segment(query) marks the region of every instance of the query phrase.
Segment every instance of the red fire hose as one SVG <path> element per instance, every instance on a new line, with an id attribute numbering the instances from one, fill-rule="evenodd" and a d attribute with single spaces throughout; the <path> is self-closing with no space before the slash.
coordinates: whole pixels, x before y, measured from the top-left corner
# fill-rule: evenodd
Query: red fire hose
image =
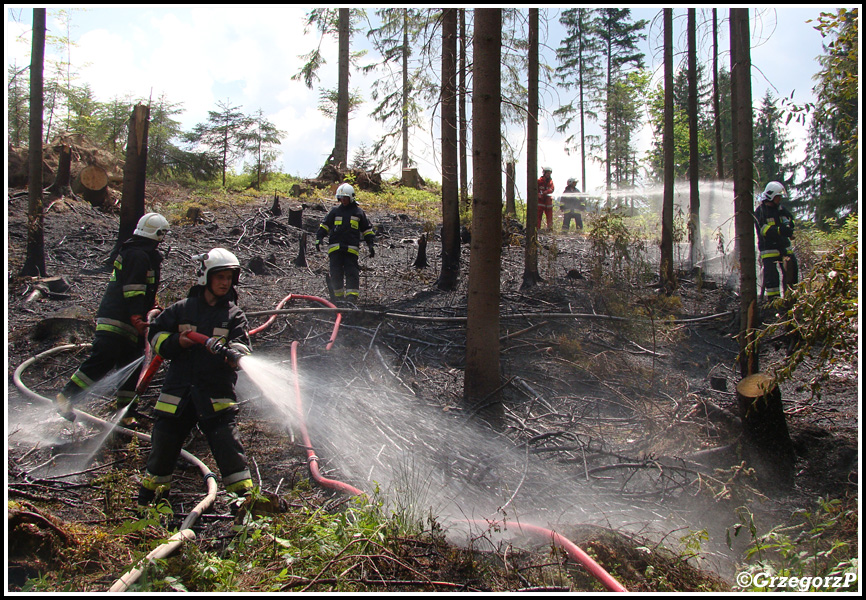
<path id="1" fill-rule="evenodd" d="M 503 529 L 509 526 L 514 527 L 525 533 L 546 539 L 566 552 L 568 556 L 579 563 L 609 591 L 625 592 L 629 591 L 578 546 L 563 536 L 551 530 L 538 526 L 525 523 L 510 522 L 498 524 Z M 300 342 L 294 341 L 291 346 L 291 356 L 292 368 L 295 375 L 294 383 L 299 426 L 304 446 L 307 453 L 311 476 L 319 484 L 326 488 L 358 496 L 365 495 L 362 491 L 346 483 L 324 477 L 320 472 L 318 462 L 306 427 L 298 375 L 297 350 Z M 155 356 L 140 379 L 137 392 L 143 391 L 163 360 L 160 356 Z M 324 299 L 312 296 L 289 294 L 277 306 L 278 311 L 288 301 L 294 299 L 304 299 L 318 302 L 331 308 L 336 308 L 333 304 Z M 337 313 L 332 335 L 326 347 L 330 350 L 336 339 L 342 315 Z M 188 331 L 187 336 L 194 342 L 203 344 L 207 342 L 208 336 Z M 271 325 L 277 317 L 275 313 L 264 324 L 250 331 L 250 335 L 257 334 Z M 497 525 L 495 522 L 468 520 L 464 522 L 487 527 Z"/>

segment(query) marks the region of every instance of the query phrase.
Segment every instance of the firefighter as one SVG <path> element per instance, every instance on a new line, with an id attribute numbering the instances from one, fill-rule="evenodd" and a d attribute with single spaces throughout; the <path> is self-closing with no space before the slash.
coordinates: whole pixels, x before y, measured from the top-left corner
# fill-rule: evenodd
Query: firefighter
<path id="1" fill-rule="evenodd" d="M 567 233 L 570 227 L 570 222 L 574 220 L 577 231 L 583 230 L 583 225 L 581 211 L 583 208 L 581 199 L 579 195 L 580 191 L 577 187 L 577 180 L 574 178 L 569 178 L 565 189 L 560 197 L 560 208 L 563 213 L 563 221 L 562 232 Z"/>
<path id="2" fill-rule="evenodd" d="M 553 170 L 549 167 L 542 167 L 543 174 L 538 180 L 538 204 L 537 229 L 541 229 L 542 216 L 546 214 L 547 222 L 547 229 L 549 230 L 553 228 L 552 214 L 553 200 L 552 195 L 555 187 L 551 177 Z"/>
<path id="3" fill-rule="evenodd" d="M 131 238 L 123 243 L 115 260 L 112 274 L 96 314 L 96 328 L 91 353 L 56 397 L 56 411 L 69 421 L 74 421 L 73 400 L 113 369 L 124 367 L 143 356 L 146 340 L 148 314 L 157 306 L 157 292 L 160 281 L 160 267 L 163 257 L 157 248 L 164 239 L 169 227 L 168 221 L 159 213 L 147 213 L 139 220 Z M 116 394 L 116 407 L 121 410 L 131 404 L 134 412 L 136 398 L 135 389 L 141 369 L 140 365 L 120 386 Z M 134 423 L 134 415 L 124 417 L 122 424 L 127 427 Z"/>
<path id="4" fill-rule="evenodd" d="M 328 235 L 329 278 L 331 301 L 336 302 L 357 302 L 360 289 L 359 250 L 361 241 L 367 242 L 370 258 L 375 256 L 374 242 L 375 234 L 365 213 L 356 203 L 354 190 L 350 184 L 344 183 L 337 188 L 335 196 L 340 203 L 330 211 L 318 229 L 315 247 L 319 252 L 321 242 Z"/>
<path id="5" fill-rule="evenodd" d="M 779 270 L 788 271 L 787 281 L 797 284 L 797 261 L 791 246 L 794 229 L 793 215 L 782 204 L 782 200 L 787 197 L 784 186 L 777 181 L 769 182 L 760 197 L 760 203 L 754 212 L 755 224 L 757 232 L 759 252 L 763 267 L 763 288 L 769 300 L 781 298 L 782 292 Z"/>
<path id="6" fill-rule="evenodd" d="M 196 425 L 205 435 L 227 491 L 243 495 L 254 487 L 236 421 L 238 411 L 235 392 L 240 357 L 251 352 L 245 313 L 236 304 L 240 265 L 236 256 L 226 249 L 216 248 L 193 259 L 201 261 L 197 281 L 186 297 L 164 310 L 151 324 L 149 339 L 155 354 L 169 361 L 168 367 L 161 393 L 154 408 L 155 420 L 152 432 L 152 447 L 138 493 L 138 507 L 146 506 L 165 496 L 171 487 L 173 471 L 187 437 Z M 207 344 L 196 343 L 187 335 L 192 332 L 208 337 Z"/>

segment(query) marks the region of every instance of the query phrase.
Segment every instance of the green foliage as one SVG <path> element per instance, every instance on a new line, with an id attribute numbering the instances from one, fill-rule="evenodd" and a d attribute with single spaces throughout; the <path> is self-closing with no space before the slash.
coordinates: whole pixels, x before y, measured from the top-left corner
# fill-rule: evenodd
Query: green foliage
<path id="1" fill-rule="evenodd" d="M 791 377 L 796 369 L 804 364 L 809 356 L 814 356 L 819 360 L 810 369 L 809 385 L 813 395 L 819 394 L 823 383 L 827 381 L 833 369 L 839 365 L 858 364 L 859 319 L 858 241 L 841 243 L 826 254 L 811 271 L 777 306 L 783 310 L 783 318 L 765 328 L 756 338 L 755 345 L 780 336 L 789 342 L 789 350 L 786 356 L 767 370 L 775 373 L 776 381 L 783 381 Z"/>
<path id="2" fill-rule="evenodd" d="M 818 499 L 816 510 L 799 510 L 794 514 L 795 524 L 788 526 L 778 526 L 763 534 L 759 533 L 752 514 L 744 506 L 738 510 L 742 522 L 734 526 L 733 535 L 738 535 L 741 529 L 747 528 L 751 537 L 751 542 L 745 553 L 747 562 L 743 571 L 752 574 L 752 587 L 745 587 L 742 591 L 816 591 L 820 592 L 857 590 L 858 568 L 857 548 L 839 537 L 849 537 L 857 527 L 857 509 L 844 506 L 841 499 Z"/>
<path id="3" fill-rule="evenodd" d="M 637 229 L 627 225 L 622 215 L 609 209 L 598 214 L 588 216 L 588 238 L 590 242 L 591 258 L 590 272 L 593 279 L 601 283 L 609 283 L 614 280 L 629 281 L 646 274 L 646 242 Z"/>
<path id="4" fill-rule="evenodd" d="M 427 189 L 419 189 L 397 186 L 385 186 L 379 193 L 375 194 L 361 190 L 357 192 L 358 201 L 364 208 L 385 209 L 400 212 L 411 212 L 416 215 L 422 220 L 431 220 L 437 222 L 442 222 L 441 211 L 442 206 L 441 192 Z"/>

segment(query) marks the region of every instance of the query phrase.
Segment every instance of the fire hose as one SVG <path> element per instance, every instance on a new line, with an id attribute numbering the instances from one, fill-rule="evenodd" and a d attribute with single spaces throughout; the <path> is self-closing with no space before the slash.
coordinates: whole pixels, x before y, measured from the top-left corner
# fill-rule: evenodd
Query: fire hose
<path id="1" fill-rule="evenodd" d="M 208 494 L 188 515 L 178 532 L 146 556 L 140 564 L 144 564 L 169 555 L 182 545 L 184 541 L 196 539 L 191 527 L 204 511 L 212 505 L 217 493 L 216 475 L 199 459 L 183 450 L 181 454 L 185 459 L 199 467 L 203 474 L 208 488 Z M 574 543 L 554 531 L 531 524 L 514 522 L 508 524 L 525 533 L 548 540 L 561 549 L 572 559 L 579 563 L 609 591 L 628 591 L 622 585 Z M 316 456 L 303 417 L 303 405 L 298 378 L 297 350 L 300 342 L 294 341 L 291 346 L 291 363 L 295 375 L 294 384 L 302 440 L 307 451 L 308 461 L 311 475 L 315 481 L 324 487 L 353 495 L 365 495 L 362 491 L 346 483 L 326 478 L 321 474 Z M 51 400 L 30 391 L 20 379 L 21 374 L 33 363 L 48 356 L 68 349 L 89 346 L 85 344 L 58 346 L 29 359 L 16 368 L 13 378 L 16 386 L 28 397 L 50 402 Z M 188 331 L 187 336 L 196 343 L 213 344 L 210 349 L 236 361 L 242 356 L 223 344 L 214 344 L 211 337 Z M 154 356 L 139 379 L 135 392 L 143 393 L 162 362 L 161 356 Z M 121 427 L 80 411 L 75 411 L 86 420 L 103 427 L 107 426 L 116 428 L 119 432 L 149 441 L 151 436 Z M 114 592 L 126 591 L 142 574 L 142 568 L 136 567 L 123 575 L 108 591 Z M 296 299 L 310 300 L 335 309 L 333 304 L 319 297 L 289 294 L 279 303 L 277 311 L 289 300 Z M 336 340 L 341 318 L 338 312 L 333 331 L 326 348 L 330 350 Z M 250 336 L 261 332 L 273 323 L 277 315 L 273 314 L 265 324 L 250 331 Z M 485 521 L 467 520 L 463 523 L 488 526 L 498 525 L 503 527 L 507 525 Z"/>

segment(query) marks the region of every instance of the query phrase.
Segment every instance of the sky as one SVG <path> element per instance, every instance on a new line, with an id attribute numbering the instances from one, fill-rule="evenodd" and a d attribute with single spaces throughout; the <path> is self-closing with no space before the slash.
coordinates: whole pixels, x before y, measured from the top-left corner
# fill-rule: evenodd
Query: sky
<path id="1" fill-rule="evenodd" d="M 185 131 L 204 121 L 219 101 L 228 101 L 250 115 L 258 110 L 286 134 L 278 163 L 284 172 L 305 178 L 314 177 L 334 146 L 334 123 L 318 111 L 319 86 L 310 91 L 303 83 L 290 78 L 300 70 L 303 56 L 321 43 L 317 31 L 305 32 L 306 8 L 283 5 L 93 5 L 70 11 L 71 62 L 79 84 L 89 82 L 99 102 L 127 96 L 139 99 L 157 98 L 163 93 L 170 102 L 182 103 L 184 112 L 176 117 Z M 793 5 L 784 7 L 762 7 L 749 10 L 752 32 L 753 100 L 757 106 L 768 88 L 776 97 L 791 97 L 798 105 L 812 101 L 813 75 L 820 70 L 816 57 L 822 54 L 822 36 L 806 21 L 833 7 Z M 542 90 L 538 164 L 552 167 L 554 180 L 561 191 L 568 176 L 580 177 L 579 160 L 564 151 L 564 136 L 556 132 L 552 113 L 566 97 L 564 93 L 548 86 Z M 369 148 L 382 133 L 382 127 L 366 115 L 373 105 L 368 93 L 376 75 L 365 76 L 353 71 L 349 88 L 360 90 L 367 101 L 352 117 L 349 127 L 349 160 L 362 144 Z M 32 8 L 6 5 L 6 64 L 28 65 Z M 428 131 L 413 139 L 411 152 L 422 177 L 439 180 L 438 152 L 439 124 L 428 120 Z M 640 48 L 655 76 L 661 78 L 661 8 L 633 7 L 632 19 L 648 19 L 652 24 Z M 555 64 L 553 53 L 564 33 L 558 22 L 560 8 L 542 8 L 542 42 L 550 64 Z M 336 41 L 325 37 L 321 46 L 326 62 L 321 69 L 320 87 L 336 88 Z M 791 122 L 788 132 L 796 143 L 791 159 L 802 159 L 807 129 Z M 600 189 L 604 178 L 604 166 L 596 163 L 587 164 L 587 189 Z M 685 8 L 675 8 L 675 47 L 685 48 Z M 720 26 L 721 65 L 731 68 L 726 22 Z M 57 9 L 48 7 L 48 33 L 64 37 L 68 32 L 56 18 Z M 526 174 L 525 155 L 517 166 L 519 197 L 524 195 Z M 525 132 L 513 128 L 506 133 L 515 146 L 525 149 Z M 711 42 L 707 33 L 699 38 L 699 52 L 709 64 Z M 647 127 L 641 135 L 640 152 L 648 151 L 652 136 Z M 362 33 L 353 37 L 353 49 L 370 48 Z M 58 47 L 46 47 L 46 59 L 58 58 Z M 709 9 L 698 9 L 698 23 L 709 19 Z M 728 8 L 719 9 L 719 18 L 727 18 Z M 365 61 L 372 62 L 376 53 L 371 49 Z M 675 62 L 684 65 L 684 55 L 675 57 Z M 385 175 L 397 175 L 396 168 Z"/>

